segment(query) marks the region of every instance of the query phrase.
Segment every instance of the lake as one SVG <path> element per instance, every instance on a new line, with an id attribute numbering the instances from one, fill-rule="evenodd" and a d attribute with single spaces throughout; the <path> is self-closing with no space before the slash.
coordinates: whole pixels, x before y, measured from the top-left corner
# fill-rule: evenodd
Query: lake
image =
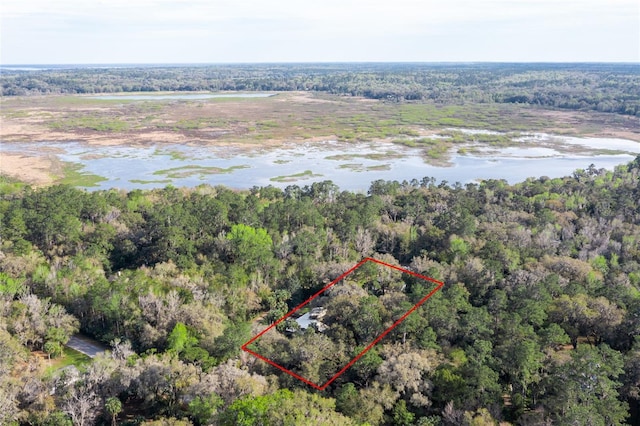
<path id="1" fill-rule="evenodd" d="M 84 172 L 101 176 L 106 179 L 90 189 L 120 188 L 129 190 L 139 188 L 156 188 L 168 185 L 193 187 L 201 184 L 222 185 L 240 189 L 270 185 L 283 188 L 291 184 L 306 185 L 316 181 L 331 180 L 343 190 L 366 191 L 373 180 L 381 179 L 398 181 L 433 177 L 438 181 L 467 183 L 487 179 L 504 179 L 511 183 L 522 181 L 529 177 L 560 177 L 569 175 L 578 168 L 585 169 L 592 163 L 598 168 L 612 169 L 617 165 L 631 161 L 640 153 L 640 143 L 619 139 L 573 138 L 539 134 L 523 135 L 518 146 L 501 148 L 473 145 L 474 150 L 464 154 L 452 149 L 446 166 L 426 164 L 422 150 L 386 142 L 344 143 L 332 141 L 313 143 L 292 144 L 276 148 L 239 147 L 216 147 L 173 145 L 129 146 L 93 146 L 72 142 L 3 143 L 1 150 L 34 155 L 54 155 L 62 161 L 81 164 Z"/>

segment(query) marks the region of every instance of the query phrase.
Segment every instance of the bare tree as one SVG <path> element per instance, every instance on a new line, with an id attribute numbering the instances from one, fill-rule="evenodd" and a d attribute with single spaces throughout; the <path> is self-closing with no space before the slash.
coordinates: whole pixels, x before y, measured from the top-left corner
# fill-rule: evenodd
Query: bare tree
<path id="1" fill-rule="evenodd" d="M 72 386 L 63 400 L 62 405 L 62 410 L 70 416 L 75 426 L 88 426 L 92 424 L 99 412 L 100 400 L 96 394 L 91 390 L 82 385 L 78 386 Z"/>
<path id="2" fill-rule="evenodd" d="M 401 345 L 384 347 L 383 355 L 387 357 L 378 369 L 378 381 L 389 384 L 399 394 L 408 396 L 414 405 L 425 406 L 429 406 L 431 403 L 428 397 L 431 385 L 429 381 L 425 378 L 426 374 L 434 369 L 439 361 L 434 351 L 420 350 L 407 351 L 408 347 Z"/>
<path id="3" fill-rule="evenodd" d="M 353 241 L 355 250 L 362 256 L 364 257 L 370 254 L 375 246 L 375 242 L 372 236 L 370 231 L 362 228 L 358 227 Z"/>
<path id="4" fill-rule="evenodd" d="M 124 361 L 130 356 L 135 354 L 135 352 L 132 348 L 131 342 L 127 340 L 121 340 L 120 338 L 116 338 L 110 342 L 112 348 L 111 355 L 113 359 L 120 361 Z"/>
<path id="5" fill-rule="evenodd" d="M 464 415 L 464 411 L 455 409 L 452 401 L 449 401 L 445 407 L 442 413 L 442 417 L 444 425 L 451 426 L 457 426 L 463 424 Z"/>

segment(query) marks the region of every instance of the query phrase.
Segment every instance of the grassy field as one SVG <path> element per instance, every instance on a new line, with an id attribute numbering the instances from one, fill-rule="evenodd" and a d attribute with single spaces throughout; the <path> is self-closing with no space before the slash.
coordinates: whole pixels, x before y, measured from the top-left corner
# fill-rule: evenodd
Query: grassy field
<path id="1" fill-rule="evenodd" d="M 91 361 L 91 358 L 75 350 L 65 346 L 63 350 L 63 355 L 60 357 L 51 359 L 46 361 L 48 365 L 45 371 L 45 376 L 50 376 L 56 371 L 68 366 L 73 365 L 79 368 L 87 364 Z"/>

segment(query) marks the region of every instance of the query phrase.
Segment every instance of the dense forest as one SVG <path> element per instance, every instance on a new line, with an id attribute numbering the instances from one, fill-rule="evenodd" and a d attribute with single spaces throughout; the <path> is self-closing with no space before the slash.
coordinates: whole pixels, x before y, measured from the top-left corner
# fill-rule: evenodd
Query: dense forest
<path id="1" fill-rule="evenodd" d="M 0 96 L 50 94 L 80 94 L 126 92 L 181 91 L 312 91 L 393 101 L 433 102 L 450 104 L 461 103 L 515 103 L 574 110 L 588 110 L 640 116 L 640 68 L 635 64 L 499 64 L 483 63 L 475 64 L 364 63 L 360 64 L 252 64 L 242 65 L 83 67 L 53 66 L 34 71 L 7 67 L 0 70 Z"/>
<path id="2" fill-rule="evenodd" d="M 520 425 L 616 425 L 640 421 L 640 157 L 612 172 L 591 167 L 564 178 L 533 178 L 512 186 L 497 179 L 469 185 L 438 183 L 430 178 L 408 182 L 374 181 L 367 194 L 342 191 L 329 181 L 280 189 L 265 186 L 240 193 L 224 187 L 88 192 L 61 185 L 37 189 L 4 179 L 0 186 L 0 424 L 49 425 L 121 424 L 126 425 L 356 425 L 492 425 L 502 421 Z M 322 393 L 240 350 L 248 339 L 368 255 L 442 281 L 446 285 Z M 310 377 L 320 377 L 323 368 L 352 358 L 369 336 L 416 302 L 415 281 L 391 274 L 373 284 L 355 276 L 345 291 L 325 302 L 344 314 L 325 317 L 326 330 L 276 331 L 275 338 L 261 342 L 263 351 L 278 351 Z M 81 91 L 85 79 L 103 91 L 213 89 L 212 68 L 194 68 L 189 75 L 195 85 L 183 88 L 172 69 L 86 70 L 75 83 L 56 84 L 60 71 L 3 76 L 6 91 Z M 76 367 L 48 371 L 36 351 L 58 358 L 70 336 L 78 331 L 108 344 L 110 351 Z M 496 84 L 496 91 L 536 93 L 524 80 L 520 90 L 512 69 L 508 68 L 497 77 L 484 80 L 482 71 L 464 72 L 451 78 L 469 80 L 460 91 L 429 89 L 440 96 L 466 96 L 476 84 Z M 628 79 L 607 87 L 605 73 L 585 74 L 585 83 L 607 89 L 590 93 L 593 98 L 638 88 L 638 75 L 627 68 Z M 291 89 L 334 79 L 338 89 L 339 73 L 314 73 Z M 239 76 L 229 89 L 276 90 L 272 73 L 262 86 L 246 87 Z M 409 68 L 400 72 L 399 88 L 426 76 Z M 145 74 L 150 86 L 127 86 Z M 358 85 L 351 76 L 340 90 L 348 92 Z M 283 70 L 282 85 L 297 81 Z M 574 76 L 574 71 L 561 69 L 556 74 Z M 618 109 L 625 98 L 612 96 Z M 429 72 L 450 73 L 444 67 Z M 526 75 L 543 73 L 531 68 Z"/>

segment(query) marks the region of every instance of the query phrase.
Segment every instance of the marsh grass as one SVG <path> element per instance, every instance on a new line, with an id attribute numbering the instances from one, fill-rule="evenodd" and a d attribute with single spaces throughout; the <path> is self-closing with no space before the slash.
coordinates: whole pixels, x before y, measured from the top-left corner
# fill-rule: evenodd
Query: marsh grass
<path id="1" fill-rule="evenodd" d="M 77 117 L 69 117 L 62 119 L 58 119 L 50 122 L 49 125 L 52 129 L 57 130 L 86 129 L 101 132 L 122 132 L 130 129 L 130 125 L 128 122 L 118 119 L 93 116 L 81 116 Z"/>
<path id="2" fill-rule="evenodd" d="M 342 164 L 337 167 L 340 169 L 347 169 L 351 171 L 361 171 L 364 169 L 364 165 L 360 163 L 345 163 L 347 164 Z"/>
<path id="3" fill-rule="evenodd" d="M 360 163 L 345 163 L 347 164 L 342 164 L 337 167 L 340 169 L 346 169 L 354 172 L 375 171 L 385 171 L 391 169 L 391 164 L 382 164 L 369 166 L 365 166 Z"/>
<path id="4" fill-rule="evenodd" d="M 392 169 L 390 168 L 392 167 L 388 164 L 379 164 L 381 165 L 367 166 L 366 169 L 368 171 L 384 171 Z"/>
<path id="5" fill-rule="evenodd" d="M 278 182 L 282 183 L 287 182 L 293 182 L 299 180 L 310 178 L 321 177 L 324 175 L 320 174 L 314 174 L 311 170 L 307 170 L 296 174 L 281 176 L 274 177 L 269 180 L 274 182 Z"/>
<path id="6" fill-rule="evenodd" d="M 136 179 L 132 179 L 128 181 L 132 183 L 145 184 L 157 184 L 155 183 L 162 184 L 168 184 L 172 183 L 172 179 L 148 180 Z"/>
<path id="7" fill-rule="evenodd" d="M 484 146 L 496 148 L 503 148 L 517 146 L 521 144 L 515 139 L 522 135 L 518 132 L 498 133 L 466 132 L 454 129 L 446 129 L 439 132 L 436 136 L 428 138 L 395 139 L 394 143 L 413 148 L 420 148 L 424 158 L 427 163 L 435 165 L 440 165 L 449 161 L 449 153 L 453 151 L 454 146 L 463 144 L 475 146 L 479 147 Z M 458 148 L 457 153 L 464 155 L 474 152 L 469 146 Z"/>
<path id="8" fill-rule="evenodd" d="M 53 130 L 75 133 L 81 138 L 90 131 L 103 133 L 120 134 L 123 140 L 139 136 L 146 141 L 146 132 L 172 132 L 203 142 L 214 141 L 263 145 L 265 141 L 294 141 L 326 139 L 348 142 L 419 138 L 429 133 L 451 127 L 465 129 L 483 129 L 501 132 L 535 131 L 551 133 L 564 132 L 575 135 L 596 133 L 606 126 L 618 128 L 630 125 L 628 119 L 612 115 L 573 113 L 572 119 L 555 119 L 557 112 L 546 109 L 514 104 L 475 104 L 443 105 L 431 103 L 401 103 L 365 101 L 359 98 L 326 94 L 286 92 L 270 98 L 219 98 L 183 101 L 163 100 L 128 101 L 91 99 L 85 96 L 49 96 L 0 100 L 10 120 L 25 123 L 33 122 Z M 485 142 L 497 146 L 505 146 L 509 141 L 494 140 Z"/>
<path id="9" fill-rule="evenodd" d="M 393 151 L 387 151 L 383 153 L 353 154 L 337 154 L 324 157 L 326 160 L 345 161 L 354 160 L 360 158 L 381 161 L 390 159 L 401 158 L 405 157 L 405 154 L 399 152 Z"/>
<path id="10" fill-rule="evenodd" d="M 155 156 L 161 156 L 168 155 L 170 158 L 170 160 L 179 161 L 184 161 L 188 160 L 192 158 L 184 153 L 184 152 L 176 150 L 164 151 L 160 149 L 156 149 L 153 154 Z"/>
<path id="11" fill-rule="evenodd" d="M 65 163 L 62 168 L 63 177 L 57 183 L 80 187 L 95 187 L 100 182 L 108 180 L 101 176 L 82 171 L 85 166 L 77 163 Z"/>
<path id="12" fill-rule="evenodd" d="M 245 165 L 239 165 L 226 168 L 202 166 L 198 165 L 188 165 L 186 166 L 160 170 L 153 172 L 154 175 L 163 175 L 171 179 L 176 179 L 185 178 L 197 175 L 203 176 L 204 175 L 217 174 L 232 173 L 234 170 L 248 168 L 251 166 Z"/>
<path id="13" fill-rule="evenodd" d="M 0 110 L 0 115 L 5 118 L 24 118 L 29 117 L 31 116 L 31 112 L 27 111 L 19 110 L 2 110 L 1 112 Z"/>

